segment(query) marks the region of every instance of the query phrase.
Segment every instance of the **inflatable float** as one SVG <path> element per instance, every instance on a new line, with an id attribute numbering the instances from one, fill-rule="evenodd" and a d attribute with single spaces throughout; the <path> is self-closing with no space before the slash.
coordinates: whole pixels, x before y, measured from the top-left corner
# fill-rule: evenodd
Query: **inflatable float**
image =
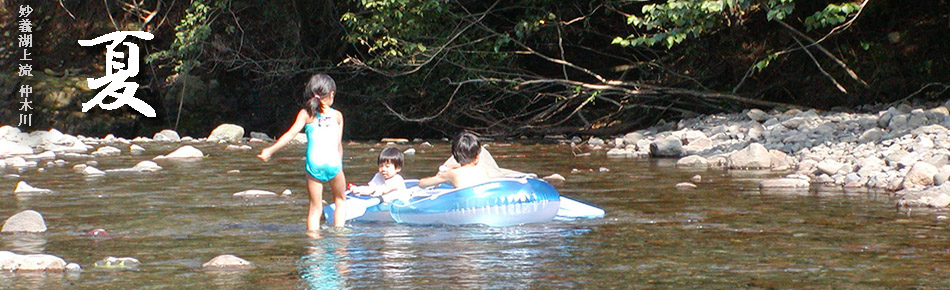
<path id="1" fill-rule="evenodd" d="M 424 189 L 417 187 L 418 180 L 407 180 L 406 185 L 408 189 L 400 194 L 401 198 L 396 199 L 389 203 L 382 203 L 380 198 L 362 195 L 347 195 L 347 220 L 377 222 L 392 222 L 410 224 L 438 225 L 458 225 L 480 224 L 490 226 L 507 226 L 523 224 L 547 222 L 555 219 L 601 218 L 606 213 L 601 209 L 560 195 L 555 188 L 543 180 L 531 177 L 521 178 L 501 178 L 473 186 L 457 189 L 444 183 L 437 186 Z M 328 221 L 332 222 L 335 205 L 331 204 L 324 208 L 324 214 Z"/>

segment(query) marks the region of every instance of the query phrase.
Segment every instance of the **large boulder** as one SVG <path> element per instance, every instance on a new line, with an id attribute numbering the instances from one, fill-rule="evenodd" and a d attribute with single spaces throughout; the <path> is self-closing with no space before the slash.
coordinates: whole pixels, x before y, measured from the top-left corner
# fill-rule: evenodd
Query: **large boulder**
<path id="1" fill-rule="evenodd" d="M 38 233 L 45 232 L 47 229 L 44 219 L 40 213 L 32 210 L 27 210 L 18 213 L 12 216 L 5 221 L 0 231 L 4 233 L 24 232 L 33 233 Z"/>
<path id="2" fill-rule="evenodd" d="M 683 148 L 682 143 L 679 139 L 673 138 L 667 138 L 654 141 L 650 145 L 650 155 L 653 157 L 678 157 L 684 155 L 685 152 Z"/>
<path id="3" fill-rule="evenodd" d="M 729 167 L 735 169 L 753 169 L 770 168 L 771 166 L 772 154 L 762 145 L 758 143 L 752 143 L 745 148 L 729 155 Z"/>
<path id="4" fill-rule="evenodd" d="M 240 126 L 232 124 L 222 124 L 215 128 L 208 137 L 208 140 L 214 142 L 222 141 L 233 142 L 237 142 L 241 141 L 245 133 L 245 129 Z"/>
<path id="5" fill-rule="evenodd" d="M 906 189 L 929 186 L 933 184 L 935 175 L 938 173 L 938 169 L 933 165 L 923 162 L 917 162 L 910 169 L 905 176 L 902 183 L 902 187 Z"/>

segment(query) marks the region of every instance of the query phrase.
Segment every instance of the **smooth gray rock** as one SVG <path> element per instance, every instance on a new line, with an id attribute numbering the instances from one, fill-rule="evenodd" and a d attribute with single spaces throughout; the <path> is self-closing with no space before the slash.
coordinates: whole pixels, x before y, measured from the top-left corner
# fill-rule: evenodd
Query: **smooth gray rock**
<path id="1" fill-rule="evenodd" d="M 212 142 L 224 141 L 229 142 L 237 142 L 241 141 L 245 133 L 245 129 L 243 127 L 233 124 L 222 124 L 215 128 L 207 138 Z"/>
<path id="2" fill-rule="evenodd" d="M 23 255 L 17 254 L 7 251 L 0 251 L 0 270 L 6 271 L 25 272 L 62 272 L 65 268 L 66 262 L 62 258 L 45 254 L 29 254 Z"/>
<path id="3" fill-rule="evenodd" d="M 152 138 L 154 141 L 173 142 L 180 142 L 181 140 L 180 135 L 175 131 L 170 129 L 166 129 L 156 133 Z"/>
<path id="4" fill-rule="evenodd" d="M 729 167 L 735 169 L 753 169 L 770 168 L 772 156 L 764 146 L 758 143 L 752 143 L 745 148 L 729 155 Z"/>
<path id="5" fill-rule="evenodd" d="M 923 162 L 916 162 L 911 168 L 904 177 L 902 184 L 903 188 L 907 188 L 922 187 L 932 185 L 934 181 L 934 176 L 938 173 L 938 169 L 933 165 Z"/>
<path id="6" fill-rule="evenodd" d="M 254 264 L 248 261 L 233 255 L 228 254 L 224 255 L 220 255 L 214 258 L 203 264 L 202 263 L 202 268 L 211 269 L 226 269 L 253 268 Z"/>
<path id="7" fill-rule="evenodd" d="M 5 221 L 0 231 L 4 233 L 24 232 L 33 233 L 41 233 L 48 230 L 42 215 L 38 212 L 31 210 L 24 210 L 12 216 Z"/>
<path id="8" fill-rule="evenodd" d="M 152 159 L 154 160 L 173 159 L 199 159 L 204 157 L 203 153 L 198 149 L 190 145 L 185 145 L 166 155 L 160 155 Z"/>
<path id="9" fill-rule="evenodd" d="M 750 119 L 756 121 L 761 122 L 769 119 L 771 116 L 765 112 L 759 109 L 751 109 L 746 114 Z"/>
<path id="10" fill-rule="evenodd" d="M 706 158 L 698 155 L 692 155 L 681 158 L 676 163 L 676 167 L 708 167 L 709 163 Z"/>
<path id="11" fill-rule="evenodd" d="M 677 157 L 681 156 L 685 153 L 683 149 L 682 143 L 679 139 L 671 138 L 666 139 L 656 140 L 650 144 L 650 155 L 654 157 Z"/>

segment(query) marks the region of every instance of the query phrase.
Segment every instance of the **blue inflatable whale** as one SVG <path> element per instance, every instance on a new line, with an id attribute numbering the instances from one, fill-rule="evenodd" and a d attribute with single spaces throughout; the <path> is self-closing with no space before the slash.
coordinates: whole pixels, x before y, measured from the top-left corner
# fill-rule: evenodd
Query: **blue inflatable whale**
<path id="1" fill-rule="evenodd" d="M 509 226 L 523 224 L 548 222 L 554 219 L 601 218 L 605 214 L 603 210 L 559 195 L 555 188 L 543 180 L 535 178 L 501 178 L 473 186 L 456 189 L 445 183 L 431 188 L 423 189 L 417 187 L 418 180 L 407 180 L 406 185 L 408 189 L 402 197 L 389 203 L 381 203 L 381 198 L 362 195 L 347 195 L 347 219 L 357 221 L 395 222 L 399 223 L 432 225 L 436 224 L 459 225 L 479 224 L 490 226 Z M 324 208 L 324 214 L 328 221 L 332 222 L 335 205 L 331 204 Z"/>

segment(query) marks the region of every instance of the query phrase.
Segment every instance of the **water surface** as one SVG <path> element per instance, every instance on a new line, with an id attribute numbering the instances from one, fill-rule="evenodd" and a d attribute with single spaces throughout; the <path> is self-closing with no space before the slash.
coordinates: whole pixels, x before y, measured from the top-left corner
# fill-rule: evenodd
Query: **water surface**
<path id="1" fill-rule="evenodd" d="M 0 288 L 148 288 L 351 289 L 482 288 L 505 289 L 571 288 L 803 288 L 871 288 L 944 287 L 950 283 L 950 248 L 944 211 L 897 211 L 887 194 L 862 191 L 846 192 L 835 189 L 760 192 L 756 182 L 782 173 L 762 171 L 684 170 L 673 167 L 673 160 L 605 158 L 603 152 L 587 157 L 573 157 L 567 145 L 491 142 L 489 149 L 501 166 L 542 175 L 561 174 L 568 180 L 556 186 L 562 194 L 606 209 L 605 219 L 564 221 L 500 228 L 476 226 L 411 226 L 386 223 L 352 223 L 347 231 L 325 231 L 316 239 L 304 235 L 307 199 L 304 183 L 303 146 L 290 146 L 266 164 L 255 158 L 262 145 L 251 151 L 224 151 L 225 145 L 197 145 L 209 157 L 193 162 L 158 162 L 165 169 L 151 173 L 112 173 L 99 177 L 84 177 L 69 168 L 88 159 L 68 159 L 68 166 L 25 171 L 20 178 L 0 178 L 0 220 L 28 208 L 42 213 L 50 230 L 43 234 L 0 235 L 0 251 L 52 254 L 83 266 L 81 274 L 0 273 Z M 376 156 L 383 145 L 368 143 L 346 144 L 345 170 L 348 182 L 365 183 L 375 174 Z M 408 156 L 402 174 L 407 178 L 430 176 L 449 154 L 447 143 L 433 146 L 398 145 L 417 148 L 417 154 Z M 177 148 L 170 144 L 143 144 L 148 150 L 142 155 L 130 155 L 125 146 L 122 156 L 97 158 L 99 170 L 125 168 Z M 199 265 L 220 254 L 233 254 L 257 264 L 255 269 L 239 271 L 203 271 Z M 96 269 L 92 264 L 108 256 L 137 258 L 143 263 L 135 270 Z M 247 200 L 231 198 L 233 193 L 254 188 L 278 192 L 286 188 L 293 190 L 292 196 Z M 12 195 L 18 180 L 55 191 L 48 194 Z M 704 177 L 697 190 L 676 190 L 674 185 L 698 174 Z M 92 228 L 106 228 L 113 236 L 96 238 L 81 235 Z"/>

